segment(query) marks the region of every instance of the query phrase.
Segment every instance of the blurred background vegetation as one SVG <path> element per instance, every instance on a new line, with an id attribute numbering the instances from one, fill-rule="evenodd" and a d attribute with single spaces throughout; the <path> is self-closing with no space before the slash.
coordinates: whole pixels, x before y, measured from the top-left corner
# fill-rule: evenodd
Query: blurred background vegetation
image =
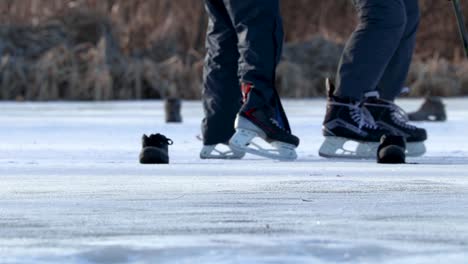
<path id="1" fill-rule="evenodd" d="M 0 100 L 98 100 L 158 98 L 171 96 L 193 99 L 199 98 L 201 90 L 201 75 L 205 50 L 204 43 L 207 21 L 202 0 L 0 0 Z M 286 43 L 283 60 L 278 70 L 278 88 L 283 96 L 294 97 L 324 96 L 323 79 L 334 75 L 343 45 L 355 26 L 356 16 L 351 0 L 312 1 L 308 0 L 281 0 L 286 33 Z M 408 81 L 412 96 L 421 96 L 429 94 L 443 96 L 468 95 L 468 66 L 465 61 L 451 4 L 447 1 L 433 0 L 420 0 L 422 12 L 422 21 L 418 37 L 417 51 Z M 464 11 L 468 12 L 468 2 L 464 1 Z"/>

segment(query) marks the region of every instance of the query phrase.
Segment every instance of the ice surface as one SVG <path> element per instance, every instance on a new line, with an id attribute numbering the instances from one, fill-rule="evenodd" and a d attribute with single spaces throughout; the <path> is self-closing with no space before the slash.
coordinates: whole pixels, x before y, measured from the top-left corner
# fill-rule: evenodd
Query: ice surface
<path id="1" fill-rule="evenodd" d="M 0 263 L 425 263 L 468 263 L 468 99 L 446 99 L 450 119 L 445 123 L 422 123 L 429 133 L 427 156 L 409 161 L 420 164 L 389 166 L 367 161 L 338 161 L 319 158 L 317 152 L 322 139 L 320 130 L 325 106 L 324 100 L 286 101 L 285 105 L 294 131 L 303 140 L 298 151 L 300 159 L 295 163 L 276 162 L 250 156 L 241 161 L 203 161 L 198 158 L 201 143 L 197 139 L 202 111 L 200 102 L 185 102 L 183 106 L 184 123 L 180 125 L 165 125 L 162 102 L 73 103 L 0 103 Z M 142 133 L 161 132 L 175 141 L 170 150 L 171 166 L 140 166 L 137 161 Z M 408 111 L 417 109 L 421 100 L 402 100 L 401 105 Z"/>

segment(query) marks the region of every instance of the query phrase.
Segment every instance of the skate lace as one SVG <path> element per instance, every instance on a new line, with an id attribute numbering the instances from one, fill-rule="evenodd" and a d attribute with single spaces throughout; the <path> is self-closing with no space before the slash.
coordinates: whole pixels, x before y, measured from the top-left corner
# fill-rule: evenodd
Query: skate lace
<path id="1" fill-rule="evenodd" d="M 351 109 L 350 114 L 350 115 L 353 121 L 357 123 L 359 127 L 359 129 L 366 128 L 374 130 L 378 129 L 378 126 L 369 110 L 364 107 L 363 107 L 362 103 L 350 104 L 346 104 L 335 102 L 332 104 L 336 105 L 345 106 Z"/>
<path id="2" fill-rule="evenodd" d="M 391 103 L 387 106 L 390 108 L 391 112 L 391 117 L 393 122 L 400 126 L 411 130 L 415 130 L 417 128 L 414 126 L 409 124 L 410 119 L 409 121 L 408 115 L 402 108 L 397 105 L 393 103 Z"/>
<path id="3" fill-rule="evenodd" d="M 358 104 L 351 108 L 351 116 L 353 120 L 357 123 L 359 123 L 359 129 L 366 128 L 374 130 L 378 129 L 378 127 L 373 117 L 369 111 L 369 110 L 364 107 L 360 104 Z"/>

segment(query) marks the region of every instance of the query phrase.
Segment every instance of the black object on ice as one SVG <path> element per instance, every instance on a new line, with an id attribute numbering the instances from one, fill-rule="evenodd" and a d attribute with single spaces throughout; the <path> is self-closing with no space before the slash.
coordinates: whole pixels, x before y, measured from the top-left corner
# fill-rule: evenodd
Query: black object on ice
<path id="1" fill-rule="evenodd" d="M 408 114 L 408 118 L 412 121 L 427 121 L 442 122 L 447 120 L 447 116 L 445 106 L 441 98 L 437 97 L 426 97 L 425 101 L 418 111 Z"/>
<path id="2" fill-rule="evenodd" d="M 377 162 L 384 164 L 401 164 L 405 163 L 406 157 L 406 139 L 402 136 L 390 135 L 386 135 L 382 137 L 380 147 L 379 145 L 377 156 Z"/>
<path id="3" fill-rule="evenodd" d="M 139 158 L 141 164 L 169 164 L 168 146 L 173 144 L 173 141 L 160 134 L 155 134 L 157 135 L 152 135 L 148 136 L 143 134 L 142 141 L 142 150 Z"/>
<path id="4" fill-rule="evenodd" d="M 165 108 L 166 122 L 169 123 L 181 123 L 182 121 L 181 109 L 182 103 L 180 99 L 176 98 L 167 98 L 165 101 Z"/>

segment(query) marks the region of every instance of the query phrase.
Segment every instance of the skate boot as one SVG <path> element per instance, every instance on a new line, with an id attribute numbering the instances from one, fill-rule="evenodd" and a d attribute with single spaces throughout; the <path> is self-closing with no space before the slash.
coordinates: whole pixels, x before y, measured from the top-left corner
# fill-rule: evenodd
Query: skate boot
<path id="1" fill-rule="evenodd" d="M 426 148 L 423 142 L 427 140 L 427 134 L 426 130 L 409 124 L 409 121 L 405 112 L 393 102 L 380 99 L 376 96 L 366 98 L 364 105 L 371 113 L 375 121 L 379 126 L 388 130 L 397 135 L 404 136 L 407 142 L 407 156 L 412 157 L 418 157 L 424 155 Z"/>
<path id="2" fill-rule="evenodd" d="M 244 151 L 240 151 L 234 150 L 227 142 L 226 144 L 208 145 L 204 145 L 200 153 L 200 158 L 203 159 L 223 159 L 232 160 L 241 159 L 245 156 L 245 152 Z"/>
<path id="3" fill-rule="evenodd" d="M 248 100 L 249 94 L 253 87 L 247 84 L 243 84 L 244 100 L 244 105 L 237 116 L 235 123 L 236 132 L 230 141 L 230 145 L 233 150 L 240 152 L 244 152 L 276 160 L 289 161 L 297 159 L 297 155 L 295 150 L 299 144 L 299 138 L 292 134 L 280 102 L 278 97 L 276 100 L 276 108 L 269 105 L 264 105 L 253 108 L 249 108 L 245 102 Z M 268 147 L 264 147 L 260 144 L 254 141 L 257 137 L 267 143 Z"/>
<path id="4" fill-rule="evenodd" d="M 437 97 L 426 97 L 425 101 L 419 110 L 413 113 L 408 114 L 409 120 L 412 121 L 426 121 L 443 122 L 447 120 L 447 116 L 444 103 L 442 102 L 441 98 Z"/>
<path id="5" fill-rule="evenodd" d="M 359 102 L 345 98 L 341 98 L 334 96 L 335 87 L 328 79 L 326 83 L 328 94 L 327 110 L 323 126 L 323 133 L 325 140 L 319 151 L 319 155 L 323 157 L 330 158 L 370 159 L 375 159 L 380 140 L 385 134 L 392 134 L 388 130 L 380 128 L 375 122 L 368 110 Z"/>
<path id="6" fill-rule="evenodd" d="M 142 143 L 143 148 L 140 154 L 139 160 L 141 164 L 169 164 L 168 146 L 173 144 L 173 141 L 160 134 L 155 134 L 157 135 L 152 135 L 148 136 L 143 134 Z"/>

